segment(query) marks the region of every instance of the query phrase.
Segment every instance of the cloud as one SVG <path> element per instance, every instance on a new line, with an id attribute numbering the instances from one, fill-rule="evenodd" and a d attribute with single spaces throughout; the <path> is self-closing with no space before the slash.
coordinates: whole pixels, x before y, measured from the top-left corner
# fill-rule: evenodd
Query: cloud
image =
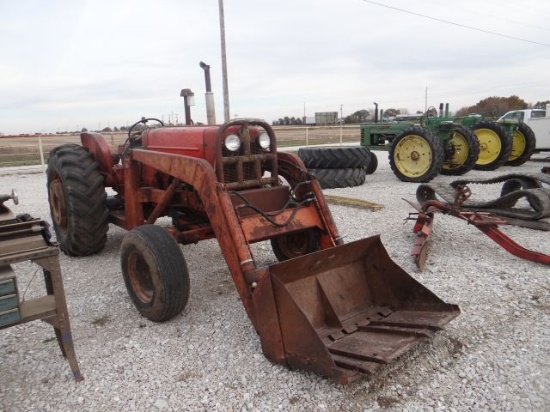
<path id="1" fill-rule="evenodd" d="M 384 107 L 402 107 L 414 111 L 446 101 L 455 110 L 492 95 L 506 96 L 515 94 L 531 102 L 549 99 L 548 92 L 541 86 L 542 74 L 550 69 L 548 47 L 473 30 L 464 26 L 477 27 L 490 32 L 550 43 L 550 29 L 544 17 L 550 13 L 550 4 L 531 4 L 528 9 L 512 1 L 489 1 L 481 3 L 468 0 L 453 5 L 452 15 L 448 5 L 434 0 L 419 0 L 413 3 L 402 0 L 379 0 L 383 4 L 436 18 L 429 19 L 362 1 L 336 3 L 325 0 L 305 0 L 298 2 L 267 0 L 260 5 L 242 0 L 225 1 L 225 23 L 231 115 L 258 117 L 270 120 L 288 115 L 297 116 L 312 112 L 344 109 L 344 114 L 371 107 L 374 100 Z M 57 1 L 47 2 L 3 2 L 3 25 L 0 29 L 0 131 L 18 133 L 39 130 L 55 130 L 65 124 L 126 124 L 144 115 L 160 117 L 175 112 L 183 120 L 183 102 L 179 94 L 181 88 L 191 88 L 196 94 L 196 106 L 191 109 L 195 121 L 206 121 L 204 74 L 198 63 L 204 61 L 210 64 L 218 121 L 223 120 L 223 105 L 218 2 L 176 1 Z M 462 25 L 449 24 L 438 20 L 456 21 Z"/>

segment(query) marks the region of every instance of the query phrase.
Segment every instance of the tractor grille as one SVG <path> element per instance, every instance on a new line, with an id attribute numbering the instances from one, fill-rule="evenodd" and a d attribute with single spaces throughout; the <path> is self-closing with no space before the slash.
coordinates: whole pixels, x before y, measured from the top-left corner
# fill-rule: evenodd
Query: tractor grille
<path id="1" fill-rule="evenodd" d="M 271 149 L 264 150 L 258 145 L 257 136 L 246 135 L 241 137 L 241 146 L 238 151 L 232 152 L 227 149 L 222 142 L 221 159 L 223 174 L 221 181 L 225 184 L 228 189 L 242 189 L 262 186 L 272 183 L 272 176 L 276 176 L 276 154 L 271 152 Z M 266 171 L 271 172 L 271 176 L 263 176 Z"/>
<path id="2" fill-rule="evenodd" d="M 246 161 L 242 161 L 245 159 L 233 157 L 238 162 L 234 163 L 224 163 L 224 183 L 230 183 L 234 182 L 256 180 L 258 179 L 258 175 L 256 172 L 256 162 Z M 242 170 L 242 176 L 239 175 Z"/>

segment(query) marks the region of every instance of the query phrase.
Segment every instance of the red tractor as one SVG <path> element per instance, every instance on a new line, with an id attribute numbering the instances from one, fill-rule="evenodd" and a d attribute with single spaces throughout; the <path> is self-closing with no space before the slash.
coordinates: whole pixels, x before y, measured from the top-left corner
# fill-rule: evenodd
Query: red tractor
<path id="1" fill-rule="evenodd" d="M 263 352 L 268 359 L 292 367 L 315 371 L 343 384 L 363 374 L 370 374 L 428 337 L 460 313 L 458 308 L 442 301 L 406 273 L 390 259 L 378 236 L 343 244 L 319 185 L 296 154 L 277 151 L 277 140 L 272 128 L 263 121 L 249 119 L 232 121 L 223 125 L 147 128 L 149 120 L 144 118 L 130 128 L 126 142 L 113 154 L 100 134 L 86 133 L 81 134 L 82 145 L 66 144 L 52 150 L 48 163 L 47 182 L 54 229 L 61 249 L 70 256 L 97 254 L 105 245 L 109 222 L 128 230 L 121 244 L 121 261 L 123 277 L 130 296 L 141 315 L 153 321 L 165 321 L 179 314 L 186 305 L 190 291 L 189 272 L 180 246 L 213 238 L 217 239 L 246 311 L 260 338 Z M 274 254 L 280 262 L 263 268 L 257 265 L 249 245 L 270 240 Z M 161 217 L 170 217 L 171 225 L 166 228 L 154 224 Z"/>

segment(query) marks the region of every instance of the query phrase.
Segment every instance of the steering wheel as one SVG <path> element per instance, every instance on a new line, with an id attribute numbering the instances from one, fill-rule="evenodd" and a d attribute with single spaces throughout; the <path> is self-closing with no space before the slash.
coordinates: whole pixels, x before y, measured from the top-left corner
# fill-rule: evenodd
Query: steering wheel
<path id="1" fill-rule="evenodd" d="M 430 106 L 426 111 L 426 117 L 429 118 L 437 117 L 437 110 L 434 106 Z"/>
<path id="2" fill-rule="evenodd" d="M 161 125 L 163 128 L 164 124 L 161 120 L 160 120 L 156 118 L 148 118 L 142 117 L 139 121 L 133 124 L 128 130 L 128 138 L 132 141 L 137 140 L 137 138 L 141 136 L 141 131 L 139 132 L 133 133 L 134 128 L 136 128 L 139 124 L 144 123 L 142 124 L 146 125 L 148 121 L 155 121 Z"/>
<path id="3" fill-rule="evenodd" d="M 139 121 L 133 124 L 128 130 L 128 137 L 123 145 L 123 149 L 121 154 L 121 158 L 124 159 L 128 153 L 131 148 L 137 146 L 137 142 L 141 141 L 142 131 L 140 130 L 134 132 L 134 129 L 140 124 L 146 125 L 148 121 L 155 121 L 163 127 L 164 123 L 160 120 L 156 118 L 148 118 L 142 117 Z"/>

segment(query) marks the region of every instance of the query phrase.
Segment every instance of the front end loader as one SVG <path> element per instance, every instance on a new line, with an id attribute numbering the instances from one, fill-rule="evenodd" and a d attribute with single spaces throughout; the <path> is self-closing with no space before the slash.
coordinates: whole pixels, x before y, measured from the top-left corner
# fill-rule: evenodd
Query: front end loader
<path id="1" fill-rule="evenodd" d="M 260 120 L 242 119 L 215 126 L 162 127 L 150 128 L 148 122 L 155 119 L 142 119 L 130 128 L 127 141 L 114 154 L 101 134 L 87 133 L 81 135 L 82 145 L 69 144 L 57 147 L 50 153 L 47 175 L 49 198 L 54 229 L 61 248 L 69 256 L 97 254 L 105 245 L 109 222 L 128 230 L 121 244 L 121 263 L 123 276 L 129 295 L 141 315 L 153 321 L 165 321 L 178 315 L 185 308 L 190 292 L 189 272 L 180 245 L 216 238 L 248 316 L 259 336 L 263 352 L 269 360 L 291 367 L 313 371 L 343 384 L 363 375 L 369 375 L 432 335 L 460 313 L 458 307 L 444 302 L 406 273 L 390 259 L 378 236 L 343 244 L 319 184 L 296 155 L 278 151 L 275 133 L 269 125 Z M 265 267 L 258 266 L 249 245 L 268 240 L 279 262 Z M 169 228 L 154 224 L 161 217 L 172 219 Z"/>

